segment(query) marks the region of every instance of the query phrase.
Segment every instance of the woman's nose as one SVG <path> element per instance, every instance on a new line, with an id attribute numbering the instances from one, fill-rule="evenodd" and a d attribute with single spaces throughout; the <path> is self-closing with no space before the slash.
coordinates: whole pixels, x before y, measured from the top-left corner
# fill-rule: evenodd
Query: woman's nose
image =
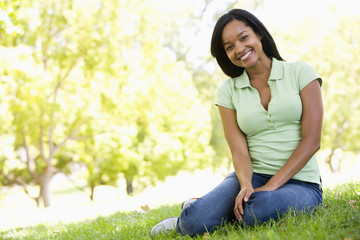
<path id="1" fill-rule="evenodd" d="M 238 53 L 242 53 L 243 52 L 245 47 L 244 46 L 242 43 L 238 42 L 237 42 L 235 46 L 235 52 Z"/>

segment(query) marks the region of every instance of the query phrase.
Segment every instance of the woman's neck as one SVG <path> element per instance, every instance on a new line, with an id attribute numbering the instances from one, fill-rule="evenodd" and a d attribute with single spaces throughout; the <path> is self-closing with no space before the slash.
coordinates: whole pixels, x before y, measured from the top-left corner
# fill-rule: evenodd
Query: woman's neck
<path id="1" fill-rule="evenodd" d="M 257 65 L 250 68 L 246 69 L 246 71 L 250 80 L 255 79 L 261 79 L 266 78 L 266 81 L 270 75 L 272 63 L 272 59 L 271 59 L 266 56 L 262 61 L 259 61 Z"/>

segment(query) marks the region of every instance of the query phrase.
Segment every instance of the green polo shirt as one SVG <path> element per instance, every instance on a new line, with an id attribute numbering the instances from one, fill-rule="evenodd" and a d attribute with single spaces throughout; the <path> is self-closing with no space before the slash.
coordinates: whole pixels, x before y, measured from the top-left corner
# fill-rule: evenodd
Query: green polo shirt
<path id="1" fill-rule="evenodd" d="M 268 82 L 271 92 L 271 98 L 267 112 L 261 104 L 259 95 L 257 90 L 251 86 L 246 70 L 238 77 L 226 80 L 217 88 L 215 104 L 231 109 L 236 110 L 237 121 L 240 128 L 246 136 L 249 152 L 253 166 L 253 171 L 259 173 L 274 175 L 285 163 L 289 158 L 302 139 L 301 134 L 301 126 L 302 104 L 300 96 L 300 91 L 308 84 L 317 78 L 321 85 L 323 81 L 311 65 L 300 61 L 294 62 L 281 62 L 273 57 L 272 62 L 271 73 Z M 297 173 L 293 178 L 298 180 L 316 183 L 320 184 L 320 172 L 315 154 L 302 170 Z"/>

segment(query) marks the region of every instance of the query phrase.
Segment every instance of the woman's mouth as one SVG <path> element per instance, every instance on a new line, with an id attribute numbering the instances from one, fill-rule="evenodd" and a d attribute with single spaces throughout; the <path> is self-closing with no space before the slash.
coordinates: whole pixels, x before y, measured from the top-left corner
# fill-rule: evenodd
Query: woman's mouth
<path id="1" fill-rule="evenodd" d="M 247 53 L 244 54 L 246 55 L 244 55 L 239 59 L 243 61 L 245 60 L 249 57 L 252 52 L 252 50 L 248 51 Z"/>

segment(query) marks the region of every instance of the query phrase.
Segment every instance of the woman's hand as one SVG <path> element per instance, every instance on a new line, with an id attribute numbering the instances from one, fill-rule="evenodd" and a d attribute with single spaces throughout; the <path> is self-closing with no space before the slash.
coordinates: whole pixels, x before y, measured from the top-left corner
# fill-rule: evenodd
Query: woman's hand
<path id="1" fill-rule="evenodd" d="M 237 196 L 235 201 L 234 212 L 235 215 L 238 221 L 242 221 L 244 213 L 243 204 L 249 200 L 253 192 L 254 194 L 254 190 L 252 186 L 247 186 L 249 187 L 242 187 L 241 190 Z"/>
<path id="2" fill-rule="evenodd" d="M 270 186 L 269 184 L 266 184 L 258 188 L 254 189 L 254 192 L 267 191 L 272 191 L 276 190 L 275 188 Z"/>

